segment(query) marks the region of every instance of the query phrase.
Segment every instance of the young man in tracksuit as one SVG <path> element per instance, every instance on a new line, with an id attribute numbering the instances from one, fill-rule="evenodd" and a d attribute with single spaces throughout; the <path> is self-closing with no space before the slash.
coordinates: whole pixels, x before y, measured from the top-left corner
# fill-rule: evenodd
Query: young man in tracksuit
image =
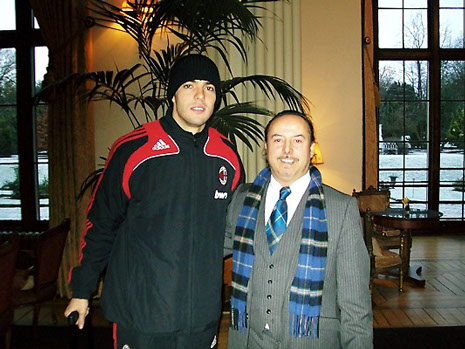
<path id="1" fill-rule="evenodd" d="M 100 272 L 107 266 L 101 302 L 101 306 L 107 319 L 114 323 L 115 347 L 136 349 L 159 348 L 215 348 L 221 305 L 222 266 L 225 212 L 233 191 L 244 179 L 242 164 L 233 144 L 209 125 L 211 116 L 218 108 L 220 100 L 219 74 L 216 66 L 207 56 L 189 55 L 180 59 L 172 68 L 167 93 L 172 105 L 166 115 L 158 121 L 149 123 L 118 139 L 112 147 L 102 174 L 89 204 L 87 222 L 81 245 L 80 265 L 71 272 L 71 286 L 73 297 L 65 312 L 65 317 L 75 310 L 80 314 L 77 324 L 82 329 L 88 310 L 88 299 L 95 289 Z"/>

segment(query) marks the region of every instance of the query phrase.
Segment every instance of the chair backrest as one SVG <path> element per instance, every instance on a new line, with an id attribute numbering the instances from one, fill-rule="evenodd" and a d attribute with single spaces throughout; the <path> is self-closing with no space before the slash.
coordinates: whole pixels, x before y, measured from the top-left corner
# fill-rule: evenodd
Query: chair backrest
<path id="1" fill-rule="evenodd" d="M 357 198 L 359 209 L 361 213 L 369 211 L 373 212 L 377 212 L 385 210 L 389 208 L 390 194 L 389 190 L 379 190 L 371 186 L 363 191 L 356 192 L 354 188 L 352 195 Z"/>
<path id="2" fill-rule="evenodd" d="M 17 234 L 13 234 L 11 238 L 0 246 L 0 313 L 9 308 L 11 303 L 12 286 L 20 243 L 19 242 L 19 238 Z"/>
<path id="3" fill-rule="evenodd" d="M 63 222 L 56 226 L 49 229 L 40 235 L 36 244 L 35 252 L 36 258 L 36 262 L 34 280 L 34 288 L 37 290 L 46 285 L 56 282 L 65 244 L 70 228 L 70 220 L 66 218 Z"/>
<path id="4" fill-rule="evenodd" d="M 223 270 L 223 284 L 230 286 L 232 281 L 232 264 L 233 260 L 232 256 L 230 256 L 224 259 Z"/>

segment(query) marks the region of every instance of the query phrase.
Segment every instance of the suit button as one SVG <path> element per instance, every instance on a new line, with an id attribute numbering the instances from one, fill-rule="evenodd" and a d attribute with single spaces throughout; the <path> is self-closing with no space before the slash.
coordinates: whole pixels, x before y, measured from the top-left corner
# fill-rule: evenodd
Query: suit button
<path id="1" fill-rule="evenodd" d="M 271 280 L 272 279 L 268 280 L 268 284 L 270 284 L 270 285 L 274 282 Z"/>
<path id="2" fill-rule="evenodd" d="M 271 314 L 271 310 L 269 309 L 267 309 L 266 312 L 267 314 Z"/>
<path id="3" fill-rule="evenodd" d="M 269 301 L 272 297 L 271 295 L 267 295 L 266 297 Z"/>
<path id="4" fill-rule="evenodd" d="M 270 264 L 269 267 L 271 269 L 275 268 L 274 267 L 274 264 Z"/>

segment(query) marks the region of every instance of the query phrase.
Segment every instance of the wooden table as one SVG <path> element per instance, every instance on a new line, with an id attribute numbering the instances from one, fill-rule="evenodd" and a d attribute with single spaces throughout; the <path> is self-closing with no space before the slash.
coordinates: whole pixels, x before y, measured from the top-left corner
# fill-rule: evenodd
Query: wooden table
<path id="1" fill-rule="evenodd" d="M 400 209 L 392 208 L 385 211 L 377 212 L 373 212 L 373 222 L 378 225 L 393 229 L 399 229 L 404 237 L 403 249 L 401 252 L 401 256 L 406 263 L 403 263 L 403 268 L 404 280 L 409 280 L 413 282 L 417 285 L 423 287 L 425 286 L 425 281 L 421 276 L 422 267 L 414 266 L 410 266 L 410 257 L 412 242 L 411 233 L 414 231 L 429 230 L 434 229 L 439 226 L 439 219 L 442 215 L 442 213 L 434 210 L 411 210 L 408 212 L 401 208 Z"/>

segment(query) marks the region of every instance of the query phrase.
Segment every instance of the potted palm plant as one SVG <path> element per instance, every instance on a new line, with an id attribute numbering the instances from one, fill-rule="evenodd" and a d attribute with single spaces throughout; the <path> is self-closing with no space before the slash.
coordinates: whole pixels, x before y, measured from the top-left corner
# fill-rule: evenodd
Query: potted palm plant
<path id="1" fill-rule="evenodd" d="M 247 62 L 247 50 L 245 40 L 256 40 L 260 26 L 259 18 L 253 14 L 252 9 L 259 7 L 258 1 L 230 0 L 126 0 L 123 6 L 116 6 L 109 1 L 101 0 L 90 0 L 90 12 L 89 23 L 124 32 L 137 42 L 140 61 L 131 67 L 115 71 L 101 71 L 82 74 L 74 76 L 79 84 L 85 83 L 91 86 L 84 95 L 91 101 L 108 101 L 121 107 L 135 128 L 142 123 L 155 120 L 164 113 L 168 106 L 165 95 L 170 69 L 177 59 L 190 53 L 199 53 L 216 52 L 221 58 L 230 73 L 230 78 L 221 82 L 222 106 L 213 117 L 212 126 L 236 143 L 238 138 L 252 150 L 252 142 L 257 143 L 262 137 L 261 124 L 251 116 L 256 115 L 271 115 L 272 111 L 251 101 L 240 101 L 235 91 L 238 86 L 245 86 L 260 89 L 267 98 L 281 100 L 290 108 L 302 111 L 308 110 L 308 102 L 303 95 L 283 79 L 274 76 L 264 75 L 234 76 L 228 59 L 231 54 L 238 53 L 244 62 Z M 154 37 L 156 32 L 166 34 L 168 38 L 166 46 L 156 48 Z M 98 170 L 90 176 L 84 185 L 86 187 L 93 183 L 100 171 Z M 228 47 L 232 47 L 235 52 L 228 52 Z"/>

